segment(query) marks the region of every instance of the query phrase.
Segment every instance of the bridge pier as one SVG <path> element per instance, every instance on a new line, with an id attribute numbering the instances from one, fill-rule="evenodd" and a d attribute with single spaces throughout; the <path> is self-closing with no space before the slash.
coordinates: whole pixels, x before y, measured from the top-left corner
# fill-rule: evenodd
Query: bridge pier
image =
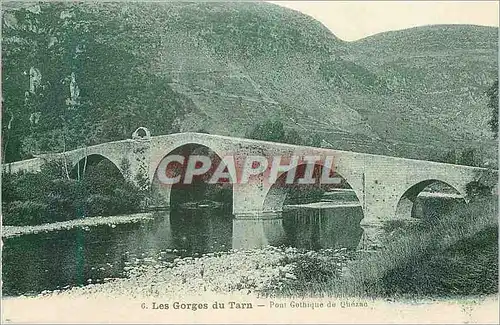
<path id="1" fill-rule="evenodd" d="M 264 209 L 264 204 L 270 185 L 264 182 L 260 179 L 253 179 L 252 181 L 244 184 L 233 184 L 233 213 L 234 217 L 233 224 L 233 249 L 244 249 L 261 248 L 269 245 L 278 246 L 284 243 L 285 239 L 285 232 L 283 226 L 283 217 L 281 211 L 270 211 Z"/>
<path id="2" fill-rule="evenodd" d="M 283 226 L 283 218 L 281 213 L 267 213 L 264 212 L 256 214 L 242 214 L 234 215 L 233 224 L 233 230 L 232 249 L 245 249 L 262 248 L 269 245 L 276 246 L 283 244 L 286 238 Z"/>
<path id="3" fill-rule="evenodd" d="M 398 229 L 403 230 L 421 221 L 413 217 L 411 212 L 414 205 L 414 201 L 403 197 L 399 199 L 399 194 L 402 190 L 394 189 L 391 185 L 382 189 L 374 187 L 374 191 L 366 190 L 365 201 L 364 217 L 359 224 L 363 230 L 363 235 L 358 248 L 365 250 L 377 249 L 383 246 L 385 241 L 389 238 L 394 231 Z"/>
<path id="4" fill-rule="evenodd" d="M 170 199 L 171 195 L 172 187 L 173 186 L 165 184 L 161 184 L 156 180 L 154 180 L 151 185 L 151 194 L 149 198 L 151 206 L 159 208 L 166 208 L 170 207 Z"/>
<path id="5" fill-rule="evenodd" d="M 360 221 L 360 227 L 362 228 L 363 232 L 361 239 L 358 246 L 358 250 L 369 250 L 376 249 L 382 247 L 382 239 L 385 234 L 384 226 L 384 222 L 379 219 L 373 218 L 369 219 L 365 218 Z"/>

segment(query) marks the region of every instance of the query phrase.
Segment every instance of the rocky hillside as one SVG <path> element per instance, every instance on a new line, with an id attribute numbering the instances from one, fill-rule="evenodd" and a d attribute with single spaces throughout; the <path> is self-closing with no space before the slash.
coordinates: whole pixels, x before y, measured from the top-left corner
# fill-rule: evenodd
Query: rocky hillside
<path id="1" fill-rule="evenodd" d="M 258 123 L 272 119 L 282 120 L 286 128 L 294 129 L 302 135 L 316 134 L 323 139 L 322 146 L 423 159 L 433 159 L 452 147 L 478 147 L 494 161 L 496 146 L 487 125 L 489 114 L 485 92 L 497 75 L 497 29 L 472 26 L 430 26 L 380 34 L 355 42 L 343 42 L 317 21 L 298 12 L 265 3 L 118 3 L 81 4 L 43 3 L 35 6 L 4 6 L 2 52 L 4 106 L 2 117 L 5 156 L 7 160 L 21 159 L 40 152 L 129 137 L 137 126 L 147 126 L 156 134 L 183 131 L 205 131 L 216 134 L 243 136 Z"/>
<path id="2" fill-rule="evenodd" d="M 407 142 L 419 143 L 418 139 L 411 140 L 411 136 L 426 139 L 432 144 L 436 138 L 454 140 L 458 142 L 477 142 L 485 144 L 492 135 L 487 124 L 491 113 L 486 104 L 485 89 L 491 86 L 497 70 L 497 51 L 498 29 L 489 27 L 458 25 L 440 25 L 422 27 L 380 34 L 357 41 L 350 44 L 350 59 L 366 67 L 382 79 L 388 88 L 392 97 L 404 100 L 408 105 L 399 105 L 387 112 L 376 114 L 367 111 L 368 124 L 390 127 L 386 130 L 378 129 L 389 134 L 400 131 L 400 136 L 407 132 Z M 387 117 L 397 123 L 390 124 L 384 123 Z"/>

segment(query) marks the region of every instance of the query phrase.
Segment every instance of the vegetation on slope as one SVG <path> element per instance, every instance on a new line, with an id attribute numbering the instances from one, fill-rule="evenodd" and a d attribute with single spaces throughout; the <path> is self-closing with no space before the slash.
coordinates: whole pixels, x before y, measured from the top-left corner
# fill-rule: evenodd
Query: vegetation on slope
<path id="1" fill-rule="evenodd" d="M 419 28 L 386 34 L 352 43 L 342 42 L 317 21 L 301 13 L 264 3 L 41 3 L 37 4 L 10 4 L 3 10 L 2 68 L 4 102 L 2 118 L 3 152 L 4 162 L 25 159 L 43 152 L 68 150 L 75 147 L 126 138 L 139 126 L 146 126 L 155 134 L 203 130 L 216 134 L 244 136 L 266 119 L 282 121 L 284 126 L 306 139 L 313 130 L 321 139 L 322 145 L 341 149 L 434 160 L 444 147 L 452 149 L 479 148 L 494 162 L 496 156 L 488 126 L 489 112 L 486 108 L 487 97 L 484 93 L 496 76 L 496 29 L 459 26 Z"/>
<path id="2" fill-rule="evenodd" d="M 475 143 L 476 147 L 494 145 L 488 125 L 490 114 L 487 104 L 489 97 L 486 93 L 496 78 L 497 58 L 490 55 L 496 52 L 498 41 L 498 28 L 467 25 L 434 25 L 382 33 L 349 44 L 351 49 L 349 57 L 355 62 L 367 68 L 385 82 L 391 94 L 413 104 L 412 106 L 400 105 L 401 127 L 411 127 L 412 119 L 403 119 L 418 114 L 423 125 L 427 125 L 425 131 L 431 130 L 439 132 L 445 130 L 443 137 Z M 377 117 L 368 115 L 368 120 L 371 125 Z M 425 134 L 420 135 L 425 138 Z"/>
<path id="3" fill-rule="evenodd" d="M 488 106 L 491 110 L 491 117 L 488 123 L 490 125 L 491 129 L 496 139 L 498 136 L 498 111 L 499 109 L 498 104 L 499 106 L 498 89 L 499 85 L 498 82 L 498 78 L 488 90 L 487 92 L 489 99 Z"/>
<path id="4" fill-rule="evenodd" d="M 146 193 L 130 182 L 125 180 L 118 169 L 110 161 L 104 160 L 96 165 L 90 165 L 84 177 L 80 180 L 68 178 L 58 164 L 46 164 L 40 173 L 30 173 L 4 174 L 2 178 L 2 225 L 16 226 L 35 225 L 70 220 L 78 218 L 96 216 L 106 216 L 122 214 L 130 214 L 139 211 Z"/>
<path id="5" fill-rule="evenodd" d="M 68 150 L 77 147 L 130 137 L 131 132 L 139 125 L 149 126 L 157 134 L 171 132 L 173 119 L 183 113 L 178 110 L 189 111 L 193 104 L 187 98 L 172 91 L 166 80 L 144 70 L 143 57 L 126 45 L 140 44 L 147 47 L 150 39 L 139 39 L 137 33 L 129 35 L 117 20 L 116 12 L 109 13 L 109 7 L 97 10 L 84 4 L 46 3 L 38 7 L 18 10 L 4 14 L 2 43 L 3 91 L 4 96 L 2 120 L 3 152 L 6 161 L 24 159 L 43 152 Z"/>
<path id="6" fill-rule="evenodd" d="M 491 294 L 498 292 L 498 208 L 496 199 L 491 196 L 478 198 L 462 210 L 455 210 L 418 226 L 395 229 L 390 234 L 383 248 L 374 252 L 364 252 L 348 264 L 348 271 L 340 276 L 317 277 L 315 281 L 302 281 L 286 280 L 278 287 L 274 287 L 267 291 L 267 295 L 290 296 L 403 297 L 409 298 L 420 297 L 436 297 Z M 314 273 L 323 274 L 328 264 L 315 262 L 308 268 L 311 273 L 310 278 L 315 278 Z"/>
<path id="7" fill-rule="evenodd" d="M 317 134 L 314 133 L 304 138 L 294 129 L 285 129 L 283 124 L 284 123 L 278 120 L 274 121 L 270 120 L 266 120 L 265 122 L 257 124 L 253 129 L 249 130 L 245 136 L 247 138 L 266 141 L 276 142 L 300 145 L 306 146 L 321 147 L 322 143 L 321 137 Z"/>

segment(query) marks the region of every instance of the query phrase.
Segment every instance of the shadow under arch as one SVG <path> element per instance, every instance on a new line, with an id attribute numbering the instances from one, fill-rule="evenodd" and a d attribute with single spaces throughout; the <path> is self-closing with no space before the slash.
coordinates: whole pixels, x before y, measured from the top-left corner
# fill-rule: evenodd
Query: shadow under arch
<path id="1" fill-rule="evenodd" d="M 121 168 L 114 162 L 110 159 L 103 155 L 99 154 L 91 154 L 82 158 L 75 163 L 71 168 L 69 172 L 70 178 L 75 179 L 79 179 L 83 178 L 88 171 L 99 166 L 106 169 L 108 172 L 116 174 L 119 173 L 123 177 L 125 177 Z"/>
<path id="2" fill-rule="evenodd" d="M 173 243 L 176 248 L 189 254 L 204 253 L 230 249 L 232 245 L 233 219 L 232 211 L 233 197 L 233 188 L 232 181 L 235 175 L 230 174 L 229 178 L 213 184 L 208 182 L 219 165 L 224 164 L 222 156 L 209 147 L 200 143 L 190 142 L 177 147 L 164 156 L 156 166 L 151 185 L 155 204 L 164 208 L 170 208 L 169 219 Z M 211 166 L 209 170 L 202 175 L 194 177 L 192 182 L 184 185 L 184 177 L 189 158 L 193 155 L 206 156 L 210 158 Z M 171 163 L 166 167 L 165 171 L 159 170 L 162 160 L 171 155 L 178 155 L 184 157 L 184 163 Z M 180 176 L 180 181 L 175 184 L 162 184 L 157 175 L 164 172 L 170 177 Z M 225 171 L 231 172 L 226 167 Z"/>
<path id="3" fill-rule="evenodd" d="M 162 197 L 161 204 L 171 207 L 176 205 L 178 197 L 172 197 L 172 192 L 176 190 L 182 190 L 185 195 L 182 199 L 188 200 L 196 198 L 203 190 L 201 184 L 207 184 L 209 180 L 223 159 L 223 154 L 201 143 L 195 142 L 190 142 L 181 145 L 173 149 L 162 157 L 155 168 L 154 173 L 152 177 L 151 184 L 153 191 Z M 207 172 L 202 175 L 194 177 L 192 184 L 184 184 L 184 174 L 190 155 L 197 155 L 208 156 L 211 161 L 211 167 Z M 162 160 L 171 155 L 179 155 L 185 158 L 183 165 L 176 163 L 172 163 L 167 167 L 166 171 L 159 171 Z M 161 183 L 158 177 L 159 172 L 166 172 L 171 177 L 182 176 L 178 183 L 169 185 Z M 232 181 L 236 179 L 236 175 L 232 175 L 231 170 L 224 169 L 230 173 L 230 178 L 214 184 L 210 185 L 232 191 Z M 232 194 L 230 202 L 232 205 Z"/>
<path id="4" fill-rule="evenodd" d="M 415 219 L 434 218 L 439 216 L 440 214 L 445 213 L 453 206 L 453 203 L 467 204 L 466 193 L 462 193 L 455 187 L 444 181 L 436 179 L 429 179 L 417 183 L 408 188 L 399 199 L 396 208 L 396 219 Z"/>
<path id="5" fill-rule="evenodd" d="M 352 197 L 349 201 L 361 202 L 361 194 L 356 191 L 342 175 L 334 170 L 330 170 L 329 176 L 332 178 L 338 178 L 340 181 L 334 184 L 321 184 L 321 174 L 324 167 L 321 162 L 317 162 L 314 166 L 312 177 L 315 180 L 313 184 L 298 184 L 298 179 L 304 176 L 307 163 L 302 163 L 291 169 L 285 172 L 280 173 L 276 181 L 269 189 L 264 200 L 263 207 L 263 212 L 281 212 L 286 205 L 290 203 L 295 203 L 293 200 L 300 196 L 300 192 L 314 191 L 313 196 L 305 196 L 306 202 L 322 197 L 322 192 L 335 192 L 337 198 L 343 198 L 342 194 Z M 287 184 L 287 178 L 289 173 L 296 173 L 292 184 Z M 296 203 L 304 203 L 304 201 L 300 201 Z"/>
<path id="6" fill-rule="evenodd" d="M 283 227 L 286 239 L 286 244 L 294 247 L 310 249 L 333 248 L 343 248 L 356 249 L 361 239 L 363 231 L 359 224 L 364 216 L 359 194 L 355 191 L 344 177 L 334 170 L 330 170 L 330 176 L 340 180 L 335 184 L 321 184 L 321 176 L 324 166 L 319 163 L 315 164 L 312 176 L 316 181 L 312 184 L 298 184 L 297 180 L 304 176 L 304 170 L 307 164 L 303 163 L 286 172 L 281 173 L 274 184 L 270 188 L 266 195 L 263 206 L 264 212 L 281 213 L 283 217 Z M 286 179 L 289 173 L 295 173 L 293 184 L 287 184 Z"/>

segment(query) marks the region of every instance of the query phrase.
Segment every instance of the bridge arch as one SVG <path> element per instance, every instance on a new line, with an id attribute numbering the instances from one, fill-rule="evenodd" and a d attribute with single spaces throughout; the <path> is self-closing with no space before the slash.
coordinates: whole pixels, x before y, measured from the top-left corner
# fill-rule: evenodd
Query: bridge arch
<path id="1" fill-rule="evenodd" d="M 196 182 L 202 181 L 206 184 L 219 164 L 223 163 L 224 153 L 216 148 L 212 148 L 210 145 L 194 141 L 190 141 L 175 146 L 168 153 L 163 155 L 155 164 L 153 173 L 151 176 L 151 186 L 156 195 L 156 199 L 160 205 L 167 206 L 172 206 L 172 201 L 177 201 L 172 199 L 172 190 L 175 190 L 189 187 L 194 193 L 200 188 L 192 185 L 195 184 L 183 184 L 182 176 L 179 183 L 170 185 L 161 183 L 158 177 L 159 170 L 162 160 L 171 155 L 179 155 L 185 157 L 184 162 L 180 169 L 185 171 L 190 155 L 199 155 L 211 157 L 211 166 L 210 170 L 199 178 L 193 180 Z M 210 185 L 218 186 L 226 190 L 233 190 L 232 181 L 236 179 L 236 177 L 229 168 L 230 179 L 225 183 L 221 185 L 220 183 Z M 173 177 L 178 176 L 178 174 L 172 175 L 170 176 Z M 183 192 L 187 193 L 190 192 L 186 190 Z M 179 169 L 179 164 L 177 164 L 177 169 Z"/>
<path id="2" fill-rule="evenodd" d="M 337 177 L 342 180 L 340 184 L 319 184 L 319 178 L 323 168 L 325 168 L 324 164 L 319 160 L 314 166 L 313 177 L 317 178 L 317 183 L 309 185 L 290 186 L 290 184 L 286 184 L 286 180 L 288 173 L 292 172 L 296 173 L 294 183 L 296 183 L 296 180 L 303 170 L 307 164 L 305 163 L 300 164 L 296 167 L 280 173 L 275 183 L 268 188 L 263 204 L 263 212 L 278 212 L 282 211 L 285 202 L 294 188 L 302 187 L 306 190 L 323 190 L 352 191 L 356 197 L 356 202 L 361 204 L 362 194 L 352 186 L 348 180 L 336 170 L 330 170 L 330 177 Z"/>
<path id="3" fill-rule="evenodd" d="M 220 164 L 224 165 L 221 153 L 204 144 L 196 142 L 186 142 L 173 148 L 161 158 L 156 166 L 151 185 L 153 192 L 153 205 L 164 208 L 170 207 L 169 220 L 171 232 L 175 245 L 181 249 L 185 249 L 192 252 L 205 253 L 207 248 L 218 249 L 231 248 L 233 234 L 233 217 L 232 213 L 233 197 L 233 190 L 231 169 L 227 169 L 231 176 L 226 182 L 220 182 L 213 184 L 208 182 Z M 193 181 L 185 184 L 183 180 L 190 155 L 198 155 L 210 157 L 212 168 L 202 175 L 193 177 Z M 164 171 L 159 168 L 163 168 L 161 161 L 170 155 L 178 155 L 184 157 L 184 164 L 175 162 L 167 165 Z M 167 184 L 161 183 L 158 173 L 168 173 L 170 177 L 182 176 L 177 184 Z"/>
<path id="4" fill-rule="evenodd" d="M 118 164 L 118 162 L 113 159 L 102 154 L 93 153 L 91 154 L 85 155 L 76 159 L 71 163 L 71 167 L 69 171 L 70 178 L 78 179 L 84 176 L 89 167 L 93 167 L 96 166 L 104 161 L 109 163 L 116 168 L 117 171 L 125 178 L 123 167 Z"/>
<path id="5" fill-rule="evenodd" d="M 416 203 L 418 197 L 427 192 L 429 196 L 433 196 L 439 198 L 462 199 L 464 203 L 468 203 L 467 195 L 459 186 L 453 185 L 445 181 L 437 179 L 430 179 L 418 182 L 409 187 L 405 191 L 400 197 L 397 203 L 395 215 L 399 219 L 409 219 L 422 217 L 422 212 L 417 211 L 417 207 Z"/>
<path id="6" fill-rule="evenodd" d="M 280 227 L 284 232 L 279 239 L 289 245 L 296 247 L 312 249 L 340 247 L 357 248 L 363 232 L 359 222 L 364 218 L 364 213 L 360 198 L 361 193 L 355 190 L 343 175 L 336 170 L 330 169 L 330 176 L 340 179 L 340 183 L 328 184 L 321 184 L 320 180 L 324 169 L 329 167 L 319 162 L 314 165 L 312 176 L 317 181 L 313 184 L 297 184 L 296 180 L 304 176 L 302 168 L 306 167 L 308 163 L 303 163 L 280 174 L 275 183 L 271 185 L 264 199 L 263 208 L 264 213 L 281 215 Z M 264 228 L 264 233 L 268 239 L 274 238 L 275 227 L 272 223 L 270 229 Z M 295 173 L 294 184 L 287 184 L 286 180 L 290 173 Z"/>

